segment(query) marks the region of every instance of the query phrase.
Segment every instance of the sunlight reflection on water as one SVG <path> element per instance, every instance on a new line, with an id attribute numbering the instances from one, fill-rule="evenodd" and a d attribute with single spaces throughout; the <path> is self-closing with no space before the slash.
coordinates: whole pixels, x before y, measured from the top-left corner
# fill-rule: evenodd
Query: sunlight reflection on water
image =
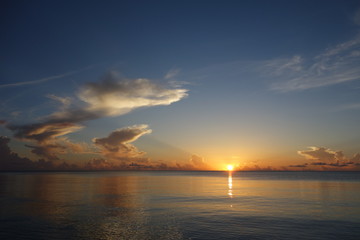
<path id="1" fill-rule="evenodd" d="M 1 239 L 262 239 L 266 238 L 287 239 L 359 239 L 360 235 L 359 225 L 360 221 L 360 179 L 357 173 L 330 174 L 319 177 L 318 173 L 309 174 L 255 173 L 223 172 L 107 172 L 89 173 L 0 173 L 0 187 Z"/>
<path id="2" fill-rule="evenodd" d="M 228 194 L 230 198 L 233 198 L 233 192 L 232 188 L 233 186 L 232 177 L 232 173 L 233 172 L 229 171 L 228 180 Z"/>

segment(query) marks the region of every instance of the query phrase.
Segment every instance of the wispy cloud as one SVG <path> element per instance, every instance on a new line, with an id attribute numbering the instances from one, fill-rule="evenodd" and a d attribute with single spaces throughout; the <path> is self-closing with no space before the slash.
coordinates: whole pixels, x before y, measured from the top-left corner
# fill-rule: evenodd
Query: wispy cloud
<path id="1" fill-rule="evenodd" d="M 171 69 L 165 74 L 164 79 L 165 79 L 169 80 L 174 78 L 175 77 L 180 73 L 180 69 L 176 68 L 172 68 L 174 69 Z"/>
<path id="2" fill-rule="evenodd" d="M 354 16 L 353 20 L 356 25 L 360 26 L 360 7 L 356 12 Z"/>
<path id="3" fill-rule="evenodd" d="M 295 91 L 328 86 L 360 79 L 360 33 L 357 36 L 347 41 L 340 43 L 335 46 L 326 49 L 312 59 L 305 59 L 297 55 L 290 59 L 274 60 L 268 61 L 266 66 L 272 75 L 276 76 L 278 80 L 272 84 L 271 89 L 282 92 Z M 356 25 L 360 25 L 360 8 L 354 15 L 353 21 Z"/>
<path id="4" fill-rule="evenodd" d="M 351 39 L 325 49 L 312 57 L 304 56 L 300 54 L 296 54 L 290 57 L 274 58 L 266 60 L 252 61 L 236 61 L 213 65 L 192 72 L 189 79 L 194 79 L 194 81 L 200 81 L 203 79 L 241 79 L 242 82 L 256 79 L 260 80 L 264 79 L 267 83 L 267 88 L 273 91 L 282 92 L 301 91 L 316 88 L 324 87 L 353 81 L 360 80 L 360 34 Z M 249 86 L 254 84 L 249 82 Z"/>
<path id="5" fill-rule="evenodd" d="M 338 111 L 353 110 L 360 110 L 360 103 L 354 103 L 352 104 L 342 105 L 335 108 L 334 111 Z"/>
<path id="6" fill-rule="evenodd" d="M 354 38 L 348 41 L 341 43 L 334 47 L 327 49 L 312 59 L 305 59 L 298 55 L 288 59 L 281 59 L 271 60 L 266 63 L 265 66 L 271 76 L 276 77 L 277 81 L 271 85 L 271 89 L 277 91 L 284 92 L 308 89 L 327 86 L 360 79 L 360 34 Z"/>
<path id="7" fill-rule="evenodd" d="M 59 79 L 73 75 L 94 67 L 94 65 L 91 65 L 81 69 L 68 72 L 61 74 L 56 75 L 35 80 L 29 81 L 25 81 L 21 82 L 4 84 L 0 84 L 0 88 L 14 87 L 18 87 L 22 86 L 39 84 L 50 81 Z"/>

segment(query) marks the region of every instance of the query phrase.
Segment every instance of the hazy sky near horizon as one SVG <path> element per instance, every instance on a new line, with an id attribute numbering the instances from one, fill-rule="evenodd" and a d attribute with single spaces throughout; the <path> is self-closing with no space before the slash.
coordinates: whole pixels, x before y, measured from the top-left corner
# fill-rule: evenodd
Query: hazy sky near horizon
<path id="1" fill-rule="evenodd" d="M 220 169 L 227 164 L 234 164 L 240 168 L 258 166 L 264 169 L 268 166 L 296 168 L 319 167 L 353 168 L 360 160 L 360 110 L 360 2 L 347 0 L 314 1 L 198 1 L 2 1 L 1 6 L 1 20 L 0 119 L 4 125 L 0 128 L 0 135 L 9 136 L 11 149 L 19 155 L 33 159 L 43 158 L 55 162 L 60 160 L 86 162 L 93 158 L 102 158 L 125 163 L 182 165 L 191 164 L 200 168 L 208 164 L 211 168 Z"/>

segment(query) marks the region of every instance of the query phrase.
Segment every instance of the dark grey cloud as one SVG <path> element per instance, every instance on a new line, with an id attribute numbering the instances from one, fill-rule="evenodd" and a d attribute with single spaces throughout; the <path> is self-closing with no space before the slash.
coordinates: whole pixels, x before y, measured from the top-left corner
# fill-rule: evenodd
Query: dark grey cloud
<path id="1" fill-rule="evenodd" d="M 25 125 L 10 125 L 6 127 L 14 132 L 14 137 L 15 137 L 21 140 L 33 140 L 39 143 L 39 144 L 47 142 L 52 140 L 57 137 L 65 135 L 76 131 L 84 127 L 76 123 L 68 122 L 58 122 L 46 121 L 42 123 L 31 124 Z"/>
<path id="2" fill-rule="evenodd" d="M 53 168 L 53 167 L 52 163 L 44 160 L 40 160 L 36 162 L 34 162 L 29 159 L 24 157 L 20 157 L 17 153 L 13 152 L 8 145 L 10 142 L 10 138 L 2 136 L 0 136 L 0 170 L 3 171 L 7 171 L 28 170 L 35 170 L 44 169 L 49 170 Z"/>
<path id="3" fill-rule="evenodd" d="M 31 152 L 41 157 L 45 157 L 46 159 L 53 160 L 59 160 L 58 156 L 56 156 L 60 153 L 64 153 L 66 149 L 64 148 L 66 147 L 59 145 L 61 144 L 50 144 L 35 146 L 26 144 L 25 146 L 30 148 L 32 149 Z"/>
<path id="4" fill-rule="evenodd" d="M 314 163 L 310 163 L 310 165 L 317 166 L 325 166 L 329 163 L 321 162 L 312 162 Z"/>
<path id="5" fill-rule="evenodd" d="M 308 163 L 304 163 L 306 164 L 291 165 L 289 165 L 289 167 L 296 168 L 304 168 L 308 166 Z"/>

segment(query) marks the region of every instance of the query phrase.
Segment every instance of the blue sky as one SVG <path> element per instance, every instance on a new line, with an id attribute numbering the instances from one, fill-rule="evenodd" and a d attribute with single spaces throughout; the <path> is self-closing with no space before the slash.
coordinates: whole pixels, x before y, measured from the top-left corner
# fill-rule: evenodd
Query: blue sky
<path id="1" fill-rule="evenodd" d="M 1 29 L 0 114 L 3 124 L 0 134 L 9 138 L 12 151 L 35 161 L 40 158 L 56 163 L 66 161 L 82 164 L 95 158 L 120 164 L 135 163 L 142 166 L 160 165 L 220 169 L 227 164 L 234 164 L 239 169 L 265 168 L 270 167 L 278 169 L 327 168 L 353 169 L 357 163 L 360 144 L 360 81 L 360 3 L 356 1 L 320 1 L 56 1 L 4 1 L 1 8 Z M 30 131 L 44 131 L 41 140 Z"/>

